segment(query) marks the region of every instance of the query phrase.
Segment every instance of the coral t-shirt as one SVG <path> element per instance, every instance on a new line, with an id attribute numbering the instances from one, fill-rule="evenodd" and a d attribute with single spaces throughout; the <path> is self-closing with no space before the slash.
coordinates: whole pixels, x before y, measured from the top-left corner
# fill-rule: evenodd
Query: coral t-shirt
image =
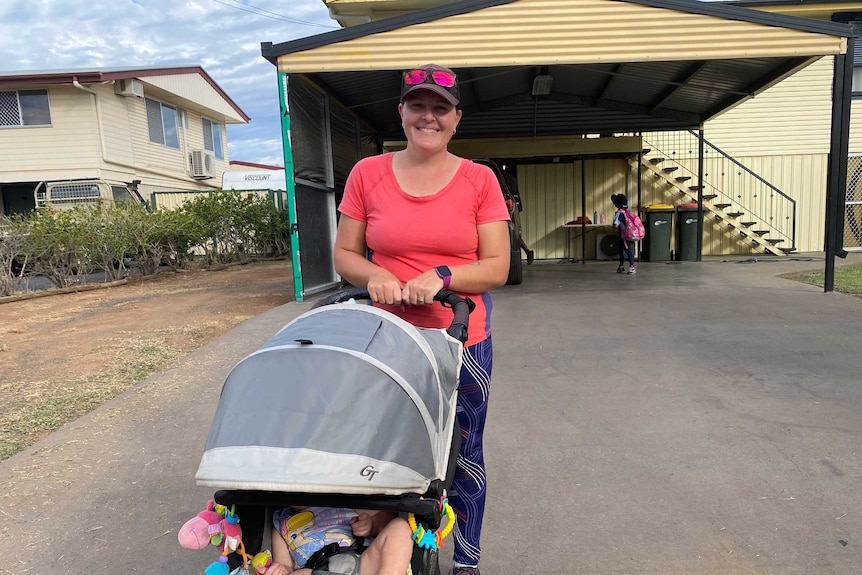
<path id="1" fill-rule="evenodd" d="M 393 152 L 360 160 L 351 171 L 339 209 L 341 213 L 366 224 L 365 239 L 371 261 L 394 274 L 403 283 L 439 265 L 456 266 L 476 262 L 479 258 L 478 224 L 510 220 L 497 178 L 488 167 L 463 159 L 453 179 L 437 193 L 422 197 L 411 196 L 401 189 L 392 170 Z M 429 306 L 378 306 L 419 327 L 438 328 L 449 327 L 453 313 L 436 302 Z M 477 305 L 470 318 L 467 346 L 482 342 L 490 332 L 491 297 L 489 293 L 471 294 L 456 292 L 463 297 L 470 297 Z"/>

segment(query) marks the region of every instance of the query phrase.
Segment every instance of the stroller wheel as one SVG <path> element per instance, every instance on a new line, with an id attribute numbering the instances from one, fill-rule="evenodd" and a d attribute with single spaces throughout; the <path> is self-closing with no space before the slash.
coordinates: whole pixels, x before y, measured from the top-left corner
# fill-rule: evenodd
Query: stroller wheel
<path id="1" fill-rule="evenodd" d="M 414 546 L 413 556 L 411 562 L 411 575 L 440 575 L 440 571 L 438 557 L 438 551 L 435 549 L 424 549 Z"/>

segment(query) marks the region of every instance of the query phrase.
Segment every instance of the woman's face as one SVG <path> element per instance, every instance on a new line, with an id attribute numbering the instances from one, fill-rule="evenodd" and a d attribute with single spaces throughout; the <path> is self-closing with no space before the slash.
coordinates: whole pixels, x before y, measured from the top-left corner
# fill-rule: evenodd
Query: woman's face
<path id="1" fill-rule="evenodd" d="M 409 144 L 431 151 L 435 151 L 441 148 L 445 149 L 454 132 L 457 125 L 463 114 L 441 96 L 428 90 L 418 90 L 409 95 L 405 101 L 399 104 L 399 113 L 402 119 L 403 128 Z"/>

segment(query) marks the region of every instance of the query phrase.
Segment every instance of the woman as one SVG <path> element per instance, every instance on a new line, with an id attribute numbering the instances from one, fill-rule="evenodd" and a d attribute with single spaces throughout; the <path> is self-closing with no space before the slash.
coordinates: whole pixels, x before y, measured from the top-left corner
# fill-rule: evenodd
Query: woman
<path id="1" fill-rule="evenodd" d="M 362 159 L 353 169 L 346 183 L 334 252 L 335 269 L 354 286 L 366 286 L 373 302 L 419 327 L 448 327 L 452 312 L 432 303 L 433 296 L 443 287 L 472 298 L 478 304 L 471 317 L 460 380 L 457 414 L 463 438 L 450 501 L 457 515 L 453 575 L 477 575 L 486 486 L 482 445 L 492 363 L 490 328 L 491 300 L 488 291 L 506 283 L 509 266 L 508 212 L 494 173 L 488 168 L 450 154 L 446 148 L 462 116 L 456 74 L 443 66 L 427 65 L 404 73 L 398 110 L 407 141 L 405 150 Z"/>

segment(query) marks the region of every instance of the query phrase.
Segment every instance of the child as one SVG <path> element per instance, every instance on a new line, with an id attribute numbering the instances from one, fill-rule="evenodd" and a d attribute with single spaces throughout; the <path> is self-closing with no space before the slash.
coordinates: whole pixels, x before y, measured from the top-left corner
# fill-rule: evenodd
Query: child
<path id="1" fill-rule="evenodd" d="M 613 221 L 613 226 L 618 229 L 621 242 L 621 247 L 619 257 L 619 266 L 616 273 L 626 273 L 625 265 L 625 260 L 627 257 L 629 264 L 628 274 L 635 274 L 636 270 L 634 263 L 633 246 L 625 238 L 626 229 L 625 226 L 625 212 L 628 208 L 627 197 L 623 194 L 616 194 L 611 196 L 612 202 L 617 209 Z"/>
<path id="2" fill-rule="evenodd" d="M 370 545 L 359 556 L 353 550 L 330 557 L 329 570 L 350 575 L 366 574 L 393 575 L 405 575 L 412 555 L 412 533 L 406 521 L 388 512 L 316 507 L 283 508 L 273 514 L 274 528 L 272 534 L 273 564 L 265 570 L 264 575 L 312 575 L 312 568 L 306 568 L 307 561 L 319 550 L 333 542 L 344 548 L 356 547 L 357 538 L 374 537 Z M 346 566 L 341 569 L 334 564 Z"/>

